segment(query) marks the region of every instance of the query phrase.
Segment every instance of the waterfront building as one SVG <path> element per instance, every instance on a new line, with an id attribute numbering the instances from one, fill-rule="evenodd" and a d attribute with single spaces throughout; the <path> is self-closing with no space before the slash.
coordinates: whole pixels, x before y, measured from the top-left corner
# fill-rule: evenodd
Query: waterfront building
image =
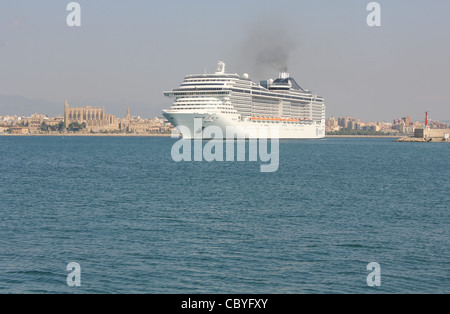
<path id="1" fill-rule="evenodd" d="M 128 107 L 125 117 L 120 121 L 120 130 L 129 133 L 141 134 L 156 133 L 166 133 L 170 132 L 174 127 L 166 120 L 161 119 L 157 118 L 149 119 L 143 119 L 140 117 L 132 117 L 130 113 L 130 108 Z"/>
<path id="2" fill-rule="evenodd" d="M 30 133 L 28 128 L 26 127 L 11 127 L 10 130 L 11 130 L 11 134 L 22 135 L 28 134 Z"/>

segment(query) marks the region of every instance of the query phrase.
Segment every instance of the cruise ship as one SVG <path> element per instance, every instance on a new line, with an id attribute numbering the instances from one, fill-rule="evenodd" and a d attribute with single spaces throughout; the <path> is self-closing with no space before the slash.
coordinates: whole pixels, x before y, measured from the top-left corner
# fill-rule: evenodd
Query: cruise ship
<path id="1" fill-rule="evenodd" d="M 232 127 L 236 130 L 240 130 L 234 137 L 239 138 L 272 138 L 276 137 L 282 139 L 316 139 L 325 137 L 325 106 L 323 98 L 303 89 L 287 72 L 280 73 L 278 78 L 262 81 L 258 84 L 251 81 L 248 74 L 241 75 L 226 73 L 224 62 L 220 61 L 214 74 L 187 75 L 180 87 L 163 93 L 167 96 L 175 100 L 169 109 L 163 110 L 163 114 L 178 130 L 184 139 L 205 138 L 202 131 L 209 126 L 219 127 L 222 131 L 223 138 L 227 138 L 227 128 Z M 213 137 L 217 139 L 217 134 Z"/>

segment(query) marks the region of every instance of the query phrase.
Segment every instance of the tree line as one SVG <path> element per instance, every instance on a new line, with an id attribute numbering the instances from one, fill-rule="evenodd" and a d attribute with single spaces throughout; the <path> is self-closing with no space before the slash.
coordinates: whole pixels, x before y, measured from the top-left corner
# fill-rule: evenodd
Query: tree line
<path id="1" fill-rule="evenodd" d="M 62 121 L 55 125 L 49 125 L 44 122 L 41 125 L 39 129 L 43 132 L 51 132 L 49 131 L 56 132 L 63 132 L 66 130 L 69 132 L 78 132 L 84 129 L 86 129 L 86 124 L 85 122 L 81 123 L 75 122 L 70 123 L 67 129 L 65 123 Z"/>

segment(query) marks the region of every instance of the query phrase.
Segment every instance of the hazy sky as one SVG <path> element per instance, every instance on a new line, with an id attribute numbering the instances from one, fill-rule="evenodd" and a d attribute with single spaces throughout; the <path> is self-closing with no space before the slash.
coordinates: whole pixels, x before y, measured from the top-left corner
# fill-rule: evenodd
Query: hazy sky
<path id="1" fill-rule="evenodd" d="M 104 106 L 107 112 L 123 117 L 129 104 L 132 114 L 146 117 L 160 115 L 161 110 L 170 106 L 171 100 L 163 97 L 163 92 L 178 87 L 186 74 L 213 72 L 218 60 L 227 62 L 227 71 L 241 74 L 247 72 L 254 81 L 278 76 L 278 69 L 269 65 L 272 55 L 284 58 L 290 73 L 302 87 L 325 97 L 328 116 L 351 116 L 366 120 L 390 120 L 410 114 L 413 119 L 423 119 L 424 111 L 429 110 L 433 119 L 450 120 L 450 0 L 398 0 L 380 1 L 382 12 L 382 26 L 371 28 L 366 23 L 368 1 L 362 0 L 230 0 L 226 1 L 208 0 L 148 1 L 80 0 L 82 27 L 72 29 L 66 25 L 68 0 L 1 0 L 0 5 L 0 114 L 43 112 L 53 115 L 62 113 L 65 98 L 73 105 Z M 17 108 L 17 112 L 10 112 L 14 98 L 5 104 L 6 96 L 19 96 L 38 100 Z"/>

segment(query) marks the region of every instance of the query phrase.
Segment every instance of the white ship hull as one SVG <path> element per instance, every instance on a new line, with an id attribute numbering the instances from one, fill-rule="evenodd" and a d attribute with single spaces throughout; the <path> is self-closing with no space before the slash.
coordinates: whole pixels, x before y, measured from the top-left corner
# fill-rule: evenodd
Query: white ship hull
<path id="1" fill-rule="evenodd" d="M 298 139 L 319 139 L 325 137 L 325 124 L 320 124 L 307 123 L 301 124 L 292 124 L 280 122 L 271 123 L 265 122 L 239 121 L 238 115 L 231 115 L 200 113 L 176 113 L 168 111 L 163 111 L 163 115 L 175 126 L 184 139 L 218 139 L 243 138 L 247 139 L 258 138 Z M 220 128 L 221 132 L 214 132 L 214 128 L 210 127 L 216 127 Z"/>

